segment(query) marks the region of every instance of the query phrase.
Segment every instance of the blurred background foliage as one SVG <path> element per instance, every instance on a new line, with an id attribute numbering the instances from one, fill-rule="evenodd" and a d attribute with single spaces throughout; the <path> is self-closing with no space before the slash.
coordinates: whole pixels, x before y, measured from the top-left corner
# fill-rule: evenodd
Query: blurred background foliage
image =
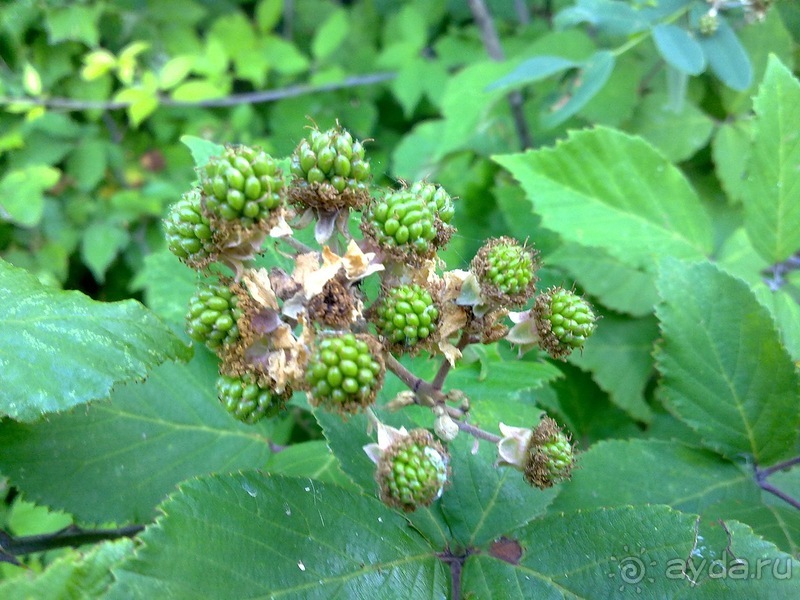
<path id="1" fill-rule="evenodd" d="M 499 45 L 493 50 L 491 36 L 474 18 L 468 3 L 452 0 L 334 2 L 327 0 L 175 0 L 171 1 L 20 0 L 0 6 L 0 256 L 31 271 L 50 285 L 80 289 L 103 300 L 130 297 L 145 257 L 163 247 L 159 218 L 193 181 L 192 159 L 179 137 L 189 134 L 224 143 L 252 143 L 280 156 L 290 154 L 309 120 L 328 128 L 337 118 L 359 138 L 369 138 L 373 169 L 382 183 L 430 177 L 461 198 L 457 223 L 460 234 L 447 256 L 452 267 L 463 266 L 486 237 L 508 231 L 533 239 L 546 254 L 558 241 L 537 229 L 535 216 L 519 213 L 520 192 L 489 158 L 491 154 L 550 144 L 571 129 L 605 123 L 646 137 L 702 184 L 712 171 L 711 154 L 734 154 L 746 141 L 750 100 L 771 51 L 792 68 L 797 54 L 800 8 L 787 1 L 764 13 L 734 11 L 718 17 L 733 36 L 734 49 L 708 50 L 697 60 L 697 17 L 709 8 L 701 1 L 626 2 L 547 0 L 529 2 L 498 0 L 486 4 Z M 560 57 L 564 64 L 529 64 L 536 57 Z M 727 160 L 724 167 L 735 172 L 736 160 Z M 509 89 L 517 103 L 504 101 Z M 714 61 L 716 50 L 726 61 Z"/>

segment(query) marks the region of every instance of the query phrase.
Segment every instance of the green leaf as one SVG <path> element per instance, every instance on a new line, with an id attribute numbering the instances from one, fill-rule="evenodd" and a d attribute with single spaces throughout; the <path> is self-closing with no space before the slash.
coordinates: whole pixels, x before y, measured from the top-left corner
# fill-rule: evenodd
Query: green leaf
<path id="1" fill-rule="evenodd" d="M 800 136 L 797 125 L 800 120 L 800 84 L 774 55 L 769 62 L 764 80 L 754 101 L 756 116 L 753 129 L 753 143 L 747 170 L 747 177 L 742 188 L 742 199 L 745 210 L 745 227 L 756 251 L 769 262 L 778 262 L 786 259 L 800 248 L 800 169 Z"/>
<path id="2" fill-rule="evenodd" d="M 653 38 L 659 53 L 666 62 L 683 73 L 691 75 L 698 75 L 706 69 L 706 59 L 702 48 L 695 38 L 685 29 L 672 24 L 658 23 L 652 30 Z"/>
<path id="3" fill-rule="evenodd" d="M 551 112 L 542 115 L 541 120 L 542 126 L 549 129 L 559 125 L 578 112 L 601 90 L 611 75 L 615 62 L 614 54 L 610 51 L 600 50 L 583 63 L 572 88 L 570 89 L 567 102 L 552 107 Z"/>
<path id="4" fill-rule="evenodd" d="M 661 374 L 660 390 L 666 404 L 673 413 L 699 433 L 708 447 L 734 459 L 742 454 L 751 455 L 758 465 L 766 466 L 792 453 L 797 440 L 800 415 L 795 407 L 800 389 L 800 378 L 786 350 L 781 344 L 770 314 L 757 301 L 745 283 L 722 272 L 709 263 L 688 265 L 677 260 L 664 260 L 658 286 L 663 303 L 656 307 L 664 342 L 656 354 L 657 367 Z"/>
<path id="5" fill-rule="evenodd" d="M 159 104 L 155 90 L 146 89 L 142 87 L 124 88 L 114 96 L 114 100 L 118 102 L 124 102 L 128 104 L 126 109 L 130 122 L 135 127 L 139 125 L 157 109 Z"/>
<path id="6" fill-rule="evenodd" d="M 540 490 L 532 487 L 524 479 L 522 473 L 512 468 L 498 468 L 494 464 L 497 459 L 497 445 L 481 442 L 476 453 L 472 451 L 475 439 L 462 433 L 449 447 L 453 473 L 451 486 L 446 488 L 441 500 L 441 512 L 454 541 L 461 547 L 481 546 L 525 524 L 543 513 L 556 496 L 561 486 Z M 519 423 L 521 427 L 535 423 Z"/>
<path id="7" fill-rule="evenodd" d="M 800 548 L 800 511 L 786 504 L 780 506 L 759 502 L 744 502 L 739 498 L 732 497 L 721 501 L 706 508 L 703 513 L 703 517 L 710 522 L 717 520 L 737 520 L 750 526 L 758 534 L 775 544 L 782 550 L 796 557 Z"/>
<path id="8" fill-rule="evenodd" d="M 182 330 L 187 310 L 188 299 L 196 292 L 198 277 L 196 273 L 187 267 L 174 255 L 166 249 L 145 256 L 143 267 L 139 271 L 131 284 L 131 289 L 135 291 L 143 291 L 146 305 L 152 310 L 168 322 L 180 325 Z"/>
<path id="9" fill-rule="evenodd" d="M 212 157 L 220 156 L 224 151 L 225 147 L 209 140 L 190 135 L 184 135 L 180 137 L 180 141 L 189 148 L 193 158 L 196 167 L 202 167 L 206 165 Z"/>
<path id="10" fill-rule="evenodd" d="M 724 123 L 718 127 L 712 141 L 712 153 L 716 174 L 730 201 L 737 204 L 741 201 L 747 170 L 747 165 L 750 161 L 752 134 L 752 123 L 748 121 L 737 120 L 732 122 Z"/>
<path id="11" fill-rule="evenodd" d="M 636 420 L 647 423 L 652 420 L 652 412 L 644 397 L 644 391 L 653 373 L 653 360 L 651 354 L 654 342 L 659 332 L 654 319 L 649 318 L 634 320 L 605 315 L 598 325 L 597 329 L 586 343 L 582 353 L 573 353 L 569 359 L 574 365 L 591 372 L 599 387 L 609 393 L 610 400 Z"/>
<path id="12" fill-rule="evenodd" d="M 709 36 L 701 36 L 698 42 L 702 48 L 711 70 L 724 84 L 735 90 L 743 90 L 748 88 L 752 81 L 752 66 L 747 53 L 733 30 L 722 15 L 717 15 L 719 26 L 715 33 Z"/>
<path id="13" fill-rule="evenodd" d="M 172 89 L 184 80 L 190 74 L 195 58 L 189 54 L 176 56 L 167 61 L 161 68 L 158 74 L 159 80 L 159 88 L 167 90 Z"/>
<path id="14" fill-rule="evenodd" d="M 261 0 L 256 7 L 256 22 L 261 32 L 266 33 L 272 31 L 279 22 L 283 12 L 283 0 Z"/>
<path id="15" fill-rule="evenodd" d="M 215 476 L 186 483 L 161 507 L 166 516 L 140 536 L 143 544 L 136 557 L 115 570 L 117 582 L 107 598 L 124 599 L 164 597 L 195 599 L 199 597 L 238 598 L 250 597 L 321 598 L 446 598 L 450 580 L 448 570 L 425 540 L 408 527 L 404 518 L 383 506 L 380 502 L 321 482 L 267 475 L 253 471 L 233 475 Z"/>
<path id="16" fill-rule="evenodd" d="M 67 158 L 66 170 L 76 181 L 79 189 L 89 192 L 95 188 L 105 175 L 105 171 L 108 163 L 110 145 L 107 141 L 97 138 L 88 138 L 79 143 Z"/>
<path id="17" fill-rule="evenodd" d="M 99 598 L 106 593 L 114 580 L 111 570 L 125 558 L 133 553 L 134 543 L 131 539 L 123 539 L 111 542 L 104 542 L 86 551 L 70 550 L 47 567 L 43 572 L 36 574 L 30 571 L 24 574 L 0 583 L 0 596 L 6 600 L 28 600 L 32 598 Z"/>
<path id="18" fill-rule="evenodd" d="M 45 17 L 45 28 L 47 29 L 49 42 L 53 45 L 63 41 L 74 41 L 81 42 L 91 47 L 96 47 L 99 42 L 98 20 L 103 9 L 103 5 L 88 6 L 72 5 L 73 6 L 47 10 Z"/>
<path id="19" fill-rule="evenodd" d="M 566 28 L 582 23 L 589 23 L 593 29 L 604 34 L 626 36 L 646 28 L 647 23 L 640 8 L 632 6 L 625 2 L 614 0 L 578 0 L 574 7 L 570 7 L 558 13 L 553 21 L 556 27 L 561 29 Z"/>
<path id="20" fill-rule="evenodd" d="M 343 9 L 336 9 L 317 28 L 311 46 L 311 52 L 315 59 L 319 60 L 323 60 L 330 56 L 342 43 L 348 37 L 349 31 L 349 24 L 348 13 Z"/>
<path id="21" fill-rule="evenodd" d="M 600 300 L 602 304 L 617 311 L 626 313 L 639 317 L 651 314 L 658 299 L 654 275 L 639 269 L 633 268 L 610 256 L 604 249 L 587 247 L 572 243 L 565 243 L 553 253 L 547 256 L 547 264 L 564 268 L 586 292 Z"/>
<path id="22" fill-rule="evenodd" d="M 13 170 L 7 173 L 0 181 L 0 216 L 12 222 L 25 227 L 31 227 L 37 225 L 43 216 L 44 204 L 43 192 L 57 183 L 61 174 L 57 169 L 45 166 L 28 166 L 21 169 Z"/>
<path id="23" fill-rule="evenodd" d="M 171 96 L 174 101 L 191 103 L 224 97 L 227 92 L 215 83 L 208 80 L 191 80 L 179 85 L 171 92 Z"/>
<path id="24" fill-rule="evenodd" d="M 581 63 L 558 56 L 536 56 L 522 62 L 506 75 L 485 87 L 487 91 L 514 89 L 544 79 L 567 69 L 580 67 Z"/>
<path id="25" fill-rule="evenodd" d="M 0 412 L 16 419 L 30 421 L 48 413 L 64 410 L 76 405 L 107 397 L 112 387 L 119 383 L 143 378 L 151 367 L 173 358 L 187 359 L 192 353 L 157 317 L 134 300 L 112 303 L 95 302 L 79 292 L 54 290 L 41 285 L 37 278 L 0 260 L 0 322 L 2 326 L 0 337 L 0 363 L 4 376 L 4 392 L 0 401 Z"/>
<path id="26" fill-rule="evenodd" d="M 270 64 L 276 72 L 286 75 L 295 75 L 307 71 L 310 65 L 308 58 L 293 44 L 274 35 L 263 39 L 262 44 L 263 51 Z"/>
<path id="27" fill-rule="evenodd" d="M 625 264 L 652 271 L 661 256 L 700 258 L 710 253 L 712 245 L 711 222 L 697 196 L 681 172 L 645 141 L 611 129 L 598 127 L 589 131 L 571 132 L 567 140 L 558 143 L 555 147 L 519 154 L 495 156 L 494 160 L 510 171 L 521 184 L 542 219 L 543 226 L 560 234 L 564 239 L 581 245 L 601 248 Z"/>
<path id="28" fill-rule="evenodd" d="M 279 452 L 273 453 L 264 468 L 268 472 L 289 477 L 304 477 L 325 483 L 334 484 L 350 489 L 355 492 L 359 491 L 341 469 L 339 462 L 324 441 L 310 441 L 288 446 Z"/>
<path id="29" fill-rule="evenodd" d="M 533 522 L 484 552 L 469 555 L 463 571 L 462 590 L 474 598 L 511 600 L 531 598 L 616 598 L 628 593 L 633 597 L 652 598 L 792 598 L 800 594 L 800 583 L 786 575 L 800 566 L 798 562 L 753 534 L 749 528 L 735 522 L 726 523 L 726 531 L 719 527 L 697 529 L 695 518 L 660 505 L 595 510 L 557 514 Z M 694 577 L 695 586 L 686 577 L 690 574 Z"/>
<path id="30" fill-rule="evenodd" d="M 562 486 L 562 492 L 551 507 L 551 511 L 567 511 L 626 505 L 663 504 L 688 513 L 702 513 L 706 507 L 725 499 L 736 499 L 741 503 L 760 503 L 760 491 L 753 481 L 752 474 L 707 450 L 692 447 L 673 441 L 641 440 L 613 440 L 599 442 L 577 457 L 580 468 L 574 470 L 571 481 Z M 659 482 L 658 485 L 641 485 L 645 481 Z"/>
<path id="31" fill-rule="evenodd" d="M 239 469 L 263 467 L 270 455 L 269 439 L 274 426 L 273 421 L 262 421 L 255 425 L 246 425 L 232 418 L 216 398 L 217 359 L 207 352 L 199 352 L 189 364 L 167 363 L 155 370 L 146 383 L 127 385 L 114 392 L 111 402 L 96 404 L 90 408 L 52 416 L 48 421 L 30 425 L 7 422 L 0 425 L 4 451 L 0 457 L 0 469 L 29 499 L 70 512 L 83 522 L 146 522 L 154 518 L 155 508 L 179 481 L 213 472 L 227 472 Z"/>
<path id="32" fill-rule="evenodd" d="M 95 222 L 84 231 L 81 243 L 81 255 L 83 262 L 87 265 L 97 281 L 103 283 L 105 279 L 105 273 L 120 251 L 126 247 L 130 240 L 130 235 L 127 230 L 119 224 L 104 222 Z"/>
<path id="33" fill-rule="evenodd" d="M 715 126 L 714 121 L 701 110 L 689 102 L 683 102 L 681 109 L 677 111 L 670 108 L 668 98 L 658 94 L 653 94 L 646 97 L 639 105 L 633 118 L 627 127 L 630 132 L 642 136 L 656 147 L 671 161 L 680 162 L 692 157 L 696 152 L 706 146 Z M 679 137 L 674 133 L 679 130 L 683 133 Z"/>

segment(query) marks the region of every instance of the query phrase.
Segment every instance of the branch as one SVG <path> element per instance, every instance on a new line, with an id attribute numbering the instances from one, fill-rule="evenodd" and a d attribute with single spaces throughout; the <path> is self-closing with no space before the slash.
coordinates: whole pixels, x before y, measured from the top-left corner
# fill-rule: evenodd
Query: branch
<path id="1" fill-rule="evenodd" d="M 305 84 L 300 84 L 277 89 L 234 94 L 221 98 L 193 101 L 178 101 L 166 96 L 158 96 L 159 105 L 170 107 L 197 107 L 210 108 L 235 106 L 243 104 L 254 104 L 271 102 L 311 94 L 376 84 L 390 81 L 398 75 L 392 72 L 384 72 L 348 77 L 341 81 L 314 86 Z M 61 97 L 51 98 L 17 98 L 1 97 L 0 105 L 17 104 L 59 109 L 66 111 L 98 110 L 114 110 L 128 108 L 130 102 L 118 102 L 84 101 Z"/>
<path id="2" fill-rule="evenodd" d="M 497 445 L 502 439 L 501 437 L 471 425 L 463 421 L 455 420 L 460 430 L 476 438 L 484 440 Z"/>
<path id="3" fill-rule="evenodd" d="M 773 474 L 773 473 L 787 469 L 797 464 L 800 464 L 800 456 L 787 460 L 767 468 L 761 469 L 757 469 L 757 476 L 763 479 Z"/>
<path id="4" fill-rule="evenodd" d="M 416 376 L 403 365 L 391 354 L 387 354 L 386 361 L 386 367 L 393 373 L 415 393 L 419 396 L 426 396 L 433 399 L 437 402 L 444 402 L 444 397 L 440 390 L 435 389 L 433 385 Z"/>
<path id="5" fill-rule="evenodd" d="M 491 16 L 483 0 L 468 0 L 469 6 L 476 24 L 480 30 L 485 49 L 491 58 L 496 61 L 504 61 L 505 57 Z M 532 147 L 532 141 L 522 107 L 524 102 L 520 91 L 514 91 L 509 93 L 507 97 L 515 124 L 516 130 L 522 150 Z"/>
<path id="6" fill-rule="evenodd" d="M 431 384 L 433 389 L 441 391 L 445 380 L 452 366 L 449 360 L 445 358 Z M 469 343 L 469 337 L 464 331 L 456 346 L 457 350 L 463 350 Z"/>
<path id="7" fill-rule="evenodd" d="M 133 537 L 144 529 L 144 525 L 130 525 L 114 529 L 86 530 L 74 525 L 72 525 L 53 533 L 20 537 L 16 538 L 0 530 L 0 554 L 15 555 L 22 555 L 65 547 L 76 547 L 87 544 L 116 539 L 123 537 Z"/>
<path id="8" fill-rule="evenodd" d="M 791 496 L 782 491 L 767 481 L 768 477 L 777 472 L 791 467 L 800 463 L 800 456 L 798 456 L 764 469 L 759 468 L 757 465 L 754 465 L 754 474 L 757 485 L 768 492 L 783 500 L 795 508 L 800 509 L 800 502 Z"/>

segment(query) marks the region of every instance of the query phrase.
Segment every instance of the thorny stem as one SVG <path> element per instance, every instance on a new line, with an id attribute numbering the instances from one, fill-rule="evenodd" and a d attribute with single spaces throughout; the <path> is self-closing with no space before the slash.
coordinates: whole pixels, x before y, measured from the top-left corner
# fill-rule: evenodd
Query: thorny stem
<path id="1" fill-rule="evenodd" d="M 474 19 L 480 31 L 484 46 L 490 57 L 496 61 L 503 61 L 505 58 L 493 20 L 483 0 L 469 0 L 468 3 Z M 532 147 L 532 141 L 523 110 L 523 99 L 520 91 L 514 91 L 509 93 L 507 97 L 514 120 L 517 133 L 522 150 Z"/>
<path id="2" fill-rule="evenodd" d="M 444 397 L 440 390 L 435 389 L 433 385 L 416 376 L 403 365 L 391 354 L 387 354 L 386 361 L 386 367 L 393 373 L 417 395 L 430 397 L 437 402 L 443 402 Z"/>

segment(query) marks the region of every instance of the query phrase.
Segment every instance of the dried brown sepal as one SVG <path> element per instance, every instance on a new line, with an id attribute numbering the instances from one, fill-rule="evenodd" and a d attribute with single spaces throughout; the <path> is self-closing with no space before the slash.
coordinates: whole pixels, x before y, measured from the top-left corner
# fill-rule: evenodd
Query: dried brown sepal
<path id="1" fill-rule="evenodd" d="M 572 470 L 574 466 L 574 458 L 570 447 L 568 454 L 570 459 L 564 463 L 555 476 L 552 465 L 553 457 L 548 455 L 545 449 L 558 444 L 571 444 L 570 439 L 552 418 L 544 416 L 537 427 L 533 431 L 527 448 L 523 474 L 526 481 L 531 485 L 541 489 L 546 489 L 561 481 L 570 479 Z"/>
<path id="2" fill-rule="evenodd" d="M 478 340 L 483 344 L 490 344 L 503 338 L 508 332 L 508 327 L 503 321 L 508 314 L 508 310 L 504 308 L 497 308 L 486 313 L 479 317 L 475 316 L 473 311 L 469 308 L 467 314 L 468 318 L 464 330 L 469 334 L 471 339 Z"/>
<path id="3" fill-rule="evenodd" d="M 269 219 L 256 221 L 251 227 L 244 227 L 236 220 L 226 220 L 213 217 L 209 217 L 213 232 L 213 252 L 214 262 L 220 262 L 232 270 L 236 281 L 242 277 L 247 264 L 263 251 L 263 244 L 269 233 L 283 218 L 283 212 L 281 208 L 272 212 Z"/>
<path id="4" fill-rule="evenodd" d="M 358 317 L 360 312 L 357 308 L 357 304 L 350 292 L 338 279 L 334 278 L 325 283 L 320 294 L 313 297 L 307 304 L 307 312 L 311 320 L 335 329 L 347 329 Z"/>
<path id="5" fill-rule="evenodd" d="M 503 237 L 490 239 L 481 247 L 471 263 L 470 269 L 475 275 L 480 283 L 481 297 L 485 302 L 499 306 L 510 308 L 523 306 L 535 293 L 535 287 L 538 279 L 535 274 L 538 269 L 538 252 L 512 238 L 504 236 Z M 530 258 L 532 272 L 530 279 L 524 287 L 515 293 L 508 293 L 492 282 L 490 274 L 493 266 L 489 258 L 495 248 L 506 245 L 520 248 L 522 252 Z"/>
<path id="6" fill-rule="evenodd" d="M 288 191 L 288 200 L 300 209 L 309 208 L 325 212 L 334 212 L 344 208 L 361 209 L 369 202 L 370 198 L 368 191 L 347 189 L 339 193 L 329 182 L 315 183 L 309 183 L 295 177 Z"/>

